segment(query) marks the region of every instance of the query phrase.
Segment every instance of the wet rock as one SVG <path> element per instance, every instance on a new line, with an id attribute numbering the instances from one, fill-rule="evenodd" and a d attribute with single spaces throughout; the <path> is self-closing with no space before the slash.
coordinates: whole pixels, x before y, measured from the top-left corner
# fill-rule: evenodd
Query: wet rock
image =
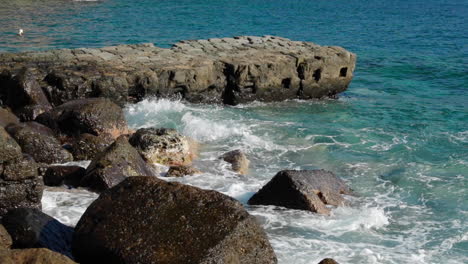
<path id="1" fill-rule="evenodd" d="M 1 164 L 6 161 L 19 158 L 22 157 L 21 148 L 17 143 L 7 132 L 4 128 L 0 127 L 0 163 Z"/>
<path id="2" fill-rule="evenodd" d="M 351 194 L 350 188 L 340 179 L 331 172 L 323 170 L 285 170 L 277 173 L 270 182 L 269 182 L 247 202 L 252 205 L 274 205 L 294 209 L 306 210 L 323 214 L 328 214 L 331 210 L 326 206 L 330 205 L 335 206 L 343 205 L 345 201 L 341 194 Z"/>
<path id="3" fill-rule="evenodd" d="M 19 124 L 19 119 L 12 113 L 9 110 L 5 108 L 0 107 L 0 127 L 4 127 L 3 128 L 11 124 Z"/>
<path id="4" fill-rule="evenodd" d="M 245 154 L 240 150 L 233 150 L 222 155 L 220 158 L 229 163 L 232 165 L 231 168 L 232 170 L 241 174 L 246 174 L 248 170 L 250 162 L 247 158 Z"/>
<path id="5" fill-rule="evenodd" d="M 74 187 L 79 187 L 80 183 L 86 172 L 86 169 L 79 166 L 52 166 L 47 168 L 44 174 L 43 178 L 45 186 L 57 186 L 66 185 Z"/>
<path id="6" fill-rule="evenodd" d="M 52 108 L 39 83 L 39 76 L 37 76 L 37 70 L 30 68 L 24 68 L 14 75 L 3 72 L 3 78 L 10 78 L 9 81 L 4 82 L 7 91 L 6 100 L 6 104 L 20 117 L 22 121 L 34 120 L 41 113 L 51 110 Z"/>
<path id="7" fill-rule="evenodd" d="M 84 187 L 88 187 L 92 190 L 98 192 L 108 189 L 116 185 L 128 177 L 135 176 L 152 176 L 153 174 L 151 168 L 146 163 L 135 148 L 132 147 L 125 136 L 120 136 L 115 142 L 94 158 L 88 167 L 84 178 L 82 179 L 81 184 Z"/>
<path id="8" fill-rule="evenodd" d="M 99 153 L 105 150 L 109 145 L 113 143 L 113 140 L 106 137 L 100 137 L 96 136 L 86 133 L 84 133 L 73 139 L 71 143 L 70 152 L 73 154 L 74 160 L 91 160 Z"/>
<path id="9" fill-rule="evenodd" d="M 197 169 L 191 166 L 171 166 L 168 171 L 166 175 L 166 177 L 180 177 L 192 175 L 196 174 L 200 174 L 202 172 Z"/>
<path id="10" fill-rule="evenodd" d="M 104 98 L 90 98 L 88 99 L 79 99 L 68 102 L 57 107 L 53 110 L 38 117 L 37 121 L 70 136 L 77 136 L 84 133 L 88 133 L 96 136 L 107 137 L 114 139 L 121 135 L 128 133 L 128 127 L 122 109 L 117 105 L 108 99 Z"/>
<path id="11" fill-rule="evenodd" d="M 135 147 L 148 162 L 153 163 L 157 163 L 167 165 L 185 165 L 191 162 L 193 155 L 191 151 L 189 140 L 180 134 L 174 129 L 160 128 L 140 128 L 129 139 L 130 144 Z"/>
<path id="12" fill-rule="evenodd" d="M 3 163 L 3 169 L 0 173 L 2 179 L 6 181 L 23 181 L 21 180 L 36 178 L 38 175 L 38 166 L 34 160 L 26 157 L 7 161 Z"/>
<path id="13" fill-rule="evenodd" d="M 67 257 L 55 252 L 49 250 L 45 248 L 33 248 L 31 249 L 26 249 L 4 250 L 0 250 L 0 263 L 5 264 L 77 264 Z"/>
<path id="14" fill-rule="evenodd" d="M 337 262 L 333 259 L 329 258 L 325 258 L 327 259 L 324 259 L 317 264 L 338 264 L 338 262 Z"/>
<path id="15" fill-rule="evenodd" d="M 94 49 L 84 48 L 72 50 L 65 49 L 14 54 L 6 53 L 0 55 L 0 72 L 6 70 L 14 75 L 27 65 L 35 68 L 36 81 L 40 84 L 54 106 L 75 99 L 94 97 L 106 97 L 121 105 L 141 100 L 146 97 L 170 98 L 179 97 L 191 102 L 236 104 L 254 101 L 274 101 L 298 98 L 304 99 L 330 97 L 346 90 L 353 77 L 356 59 L 356 55 L 340 47 L 320 46 L 310 42 L 292 41 L 284 38 L 271 36 L 258 37 L 252 36 L 240 36 L 242 37 L 201 40 L 181 41 L 169 49 L 158 48 L 151 44 L 124 45 Z M 0 86 L 7 85 L 9 78 L 0 78 Z"/>
<path id="16" fill-rule="evenodd" d="M 77 260 L 83 263 L 178 263 L 277 263 L 276 258 L 265 233 L 253 216 L 249 215 L 239 202 L 218 192 L 205 190 L 177 183 L 171 183 L 150 177 L 130 177 L 115 187 L 102 193 L 98 199 L 90 205 L 76 226 L 73 241 L 73 253 Z"/>
<path id="17" fill-rule="evenodd" d="M 72 155 L 62 147 L 60 143 L 53 135 L 52 131 L 46 127 L 34 122 L 27 122 L 29 123 L 18 125 L 11 125 L 6 128 L 8 132 L 18 143 L 21 147 L 22 151 L 32 156 L 36 161 L 49 164 L 54 163 L 62 163 L 74 160 L 73 159 Z"/>
<path id="18" fill-rule="evenodd" d="M 43 189 L 43 183 L 42 178 L 38 176 L 38 172 L 37 170 L 38 166 L 33 160 L 26 158 L 19 158 L 15 159 L 9 160 L 0 165 L 0 218 L 11 208 L 25 207 L 32 208 L 41 208 L 41 201 Z"/>
<path id="19" fill-rule="evenodd" d="M 0 224 L 0 250 L 5 249 L 9 249 L 13 243 L 11 237 L 7 231 L 4 227 L 4 226 Z"/>
<path id="20" fill-rule="evenodd" d="M 13 248 L 46 248 L 72 258 L 71 249 L 71 244 L 73 233 L 73 228 L 65 225 L 36 209 L 26 208 L 16 208 L 8 211 L 2 218 L 2 223 L 12 238 L 13 242 Z"/>

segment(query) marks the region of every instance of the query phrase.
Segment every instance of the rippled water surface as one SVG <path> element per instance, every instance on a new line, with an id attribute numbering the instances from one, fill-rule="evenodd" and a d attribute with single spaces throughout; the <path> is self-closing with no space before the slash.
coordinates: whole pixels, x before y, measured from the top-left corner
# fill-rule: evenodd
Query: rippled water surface
<path id="1" fill-rule="evenodd" d="M 316 263 L 323 258 L 332 257 L 341 263 L 468 263 L 468 60 L 468 26 L 466 20 L 468 1 L 421 0 L 409 1 L 330 1 L 268 0 L 194 1 L 154 1 L 146 0 L 64 1 L 0 0 L 0 52 L 57 48 L 98 47 L 116 44 L 150 42 L 166 48 L 177 40 L 242 35 L 275 35 L 327 45 L 341 45 L 359 56 L 355 76 L 348 90 L 339 100 L 311 101 L 293 101 L 267 104 L 259 103 L 230 107 L 186 104 L 178 101 L 150 100 L 126 107 L 126 114 L 130 125 L 134 128 L 153 126 L 173 127 L 201 142 L 200 156 L 196 164 L 204 173 L 181 181 L 204 188 L 218 190 L 244 202 L 279 170 L 322 168 L 331 170 L 347 181 L 360 196 L 352 199 L 352 206 L 334 210 L 331 216 L 321 216 L 304 212 L 270 207 L 248 208 L 265 227 L 281 263 Z M 44 197 L 44 210 L 71 225 L 75 224 L 86 207 L 97 196 L 86 192 L 65 193 L 49 190 Z M 216 159 L 221 153 L 238 148 L 243 149 L 252 161 L 249 176 L 239 176 L 227 170 L 227 165 Z M 16 36 L 19 27 L 27 33 L 22 37 Z"/>

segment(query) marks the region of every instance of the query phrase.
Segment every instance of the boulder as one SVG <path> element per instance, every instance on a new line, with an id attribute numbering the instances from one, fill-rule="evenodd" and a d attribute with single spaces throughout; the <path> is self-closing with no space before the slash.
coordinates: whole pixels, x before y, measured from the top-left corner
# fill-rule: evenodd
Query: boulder
<path id="1" fill-rule="evenodd" d="M 345 183 L 331 172 L 323 170 L 284 170 L 279 172 L 260 190 L 251 197 L 248 203 L 252 205 L 274 205 L 294 209 L 306 210 L 323 214 L 329 214 L 330 210 L 327 206 L 336 206 L 343 205 L 345 201 L 341 194 L 351 194 L 351 190 Z"/>
<path id="2" fill-rule="evenodd" d="M 46 169 L 43 178 L 45 186 L 57 186 L 66 185 L 74 187 L 78 187 L 83 177 L 85 176 L 86 170 L 85 168 L 78 166 L 51 166 Z"/>
<path id="3" fill-rule="evenodd" d="M 191 162 L 193 155 L 189 140 L 174 129 L 160 128 L 140 128 L 129 139 L 130 144 L 135 147 L 148 162 L 153 163 L 157 163 L 167 165 L 186 165 Z"/>
<path id="4" fill-rule="evenodd" d="M 12 239 L 8 232 L 7 231 L 4 227 L 4 226 L 0 224 L 0 250 L 5 249 L 9 249 L 12 245 Z"/>
<path id="5" fill-rule="evenodd" d="M 18 144 L 7 132 L 3 127 L 0 127 L 0 147 L 1 145 L 0 152 L 0 165 L 4 162 L 10 160 L 17 159 L 23 156 L 22 155 L 21 151 L 22 152 L 21 148 Z"/>
<path id="6" fill-rule="evenodd" d="M 254 217 L 250 215 L 238 201 L 215 191 L 204 190 L 174 182 L 167 182 L 151 177 L 130 177 L 113 188 L 101 193 L 100 197 L 90 205 L 76 226 L 73 241 L 73 253 L 78 261 L 84 263 L 178 263 L 278 263 L 264 231 Z"/>
<path id="7" fill-rule="evenodd" d="M 231 164 L 231 168 L 232 170 L 241 174 L 246 174 L 248 170 L 250 162 L 247 158 L 245 154 L 240 150 L 233 150 L 222 155 L 220 158 L 221 159 Z"/>
<path id="8" fill-rule="evenodd" d="M 43 182 L 42 178 L 38 176 L 38 166 L 31 158 L 19 158 L 7 161 L 0 165 L 0 218 L 11 208 L 25 207 L 34 208 L 41 208 L 41 201 L 43 189 Z"/>
<path id="9" fill-rule="evenodd" d="M 73 154 L 74 160 L 91 160 L 99 153 L 105 150 L 109 145 L 113 143 L 113 140 L 106 137 L 100 137 L 96 136 L 86 133 L 84 133 L 73 139 L 72 140 L 70 146 L 70 152 Z"/>
<path id="10" fill-rule="evenodd" d="M 73 159 L 72 155 L 62 147 L 60 143 L 54 136 L 52 131 L 46 127 L 35 122 L 29 122 L 18 125 L 11 125 L 7 127 L 7 130 L 10 134 L 18 143 L 21 147 L 22 151 L 32 156 L 35 160 L 35 161 L 49 164 L 54 163 L 62 163 L 72 161 Z"/>
<path id="11" fill-rule="evenodd" d="M 168 177 L 180 177 L 197 174 L 199 174 L 202 172 L 197 169 L 191 166 L 184 166 L 180 165 L 182 166 L 171 166 L 165 176 Z"/>
<path id="12" fill-rule="evenodd" d="M 77 264 L 67 257 L 55 252 L 49 250 L 45 248 L 34 248 L 30 249 L 0 250 L 0 263 L 5 264 Z"/>
<path id="13" fill-rule="evenodd" d="M 126 177 L 137 176 L 153 176 L 153 173 L 151 169 L 142 158 L 136 149 L 131 146 L 125 136 L 121 136 L 112 144 L 102 152 L 96 156 L 88 167 L 85 175 L 81 182 L 82 187 L 88 187 L 92 190 L 98 192 L 105 190 L 114 186 L 123 181 Z"/>
<path id="14" fill-rule="evenodd" d="M 71 249 L 71 244 L 73 233 L 73 228 L 65 225 L 59 222 L 55 219 L 43 213 L 39 209 L 23 208 L 17 208 L 8 211 L 2 218 L 2 223 L 12 238 L 13 244 L 12 248 L 46 248 L 72 258 Z"/>
<path id="15" fill-rule="evenodd" d="M 70 136 L 77 136 L 84 133 L 88 133 L 96 136 L 107 137 L 114 139 L 121 135 L 128 134 L 128 128 L 122 108 L 117 105 L 108 99 L 104 98 L 90 98 L 88 99 L 81 99 L 70 101 L 55 108 L 51 112 L 45 113 L 37 118 L 37 121 L 43 124 Z"/>
<path id="16" fill-rule="evenodd" d="M 6 84 L 7 93 L 6 98 L 6 104 L 20 117 L 22 121 L 34 120 L 41 113 L 51 110 L 52 108 L 48 100 L 39 83 L 39 78 L 37 75 L 37 69 L 34 69 L 25 67 L 15 74 L 16 75 L 4 73 L 2 77 L 10 80 L 5 82 Z"/>
<path id="17" fill-rule="evenodd" d="M 3 169 L 0 173 L 2 179 L 6 181 L 16 181 L 18 182 L 27 179 L 37 178 L 38 174 L 38 166 L 35 161 L 31 158 L 26 156 L 26 157 L 7 161 L 3 163 Z"/>
<path id="18" fill-rule="evenodd" d="M 325 258 L 327 259 L 324 259 L 317 264 L 339 264 L 339 263 L 335 261 L 336 260 L 329 258 Z"/>
<path id="19" fill-rule="evenodd" d="M 11 124 L 19 124 L 19 120 L 13 113 L 9 111 L 9 109 L 4 108 L 0 107 L 0 127 L 4 127 L 3 128 Z"/>

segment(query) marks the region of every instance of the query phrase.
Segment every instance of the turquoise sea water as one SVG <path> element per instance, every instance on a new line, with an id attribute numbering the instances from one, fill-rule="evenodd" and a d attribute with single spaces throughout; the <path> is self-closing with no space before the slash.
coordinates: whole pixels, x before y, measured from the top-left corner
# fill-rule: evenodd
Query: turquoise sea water
<path id="1" fill-rule="evenodd" d="M 317 263 L 321 258 L 334 257 L 339 263 L 468 263 L 468 22 L 468 1 L 421 0 L 409 1 L 330 1 L 268 0 L 194 1 L 107 0 L 94 2 L 53 0 L 48 1 L 0 0 L 0 52 L 56 48 L 95 47 L 126 43 L 151 42 L 166 48 L 178 40 L 241 35 L 275 35 L 327 45 L 342 46 L 358 55 L 355 77 L 348 90 L 337 100 L 313 101 L 292 101 L 267 104 L 259 103 L 230 107 L 186 104 L 178 101 L 148 100 L 126 108 L 129 124 L 135 128 L 146 126 L 170 126 L 201 142 L 200 159 L 197 164 L 206 173 L 182 180 L 190 184 L 223 192 L 244 202 L 280 169 L 328 168 L 347 181 L 360 196 L 353 199 L 353 206 L 335 210 L 329 218 L 298 211 L 266 207 L 249 209 L 265 227 L 281 263 Z M 215 158 L 226 151 L 242 147 L 252 161 L 250 174 L 242 178 L 230 172 Z M 25 37 L 16 37 L 17 28 L 25 28 Z M 66 219 L 68 206 L 55 215 Z"/>

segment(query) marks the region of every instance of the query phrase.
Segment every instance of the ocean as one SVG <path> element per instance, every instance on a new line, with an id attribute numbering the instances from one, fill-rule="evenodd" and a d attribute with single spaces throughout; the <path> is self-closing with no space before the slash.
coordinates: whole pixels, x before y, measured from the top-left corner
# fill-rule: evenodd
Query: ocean
<path id="1" fill-rule="evenodd" d="M 358 55 L 354 79 L 347 90 L 336 100 L 289 101 L 273 103 L 256 102 L 239 106 L 196 105 L 174 100 L 150 98 L 124 109 L 131 128 L 154 126 L 174 128 L 201 143 L 199 157 L 195 164 L 204 174 L 176 180 L 206 189 L 213 189 L 234 197 L 243 203 L 279 171 L 285 169 L 327 169 L 344 179 L 358 195 L 350 198 L 351 206 L 334 209 L 330 216 L 272 207 L 246 207 L 259 221 L 265 229 L 281 263 L 313 264 L 329 256 L 341 263 L 468 263 L 468 43 L 468 0 L 383 1 L 301 0 L 191 0 L 144 0 L 136 1 L 114 0 L 92 1 L 51 0 L 45 1 L 21 0 L 0 0 L 0 53 L 60 48 L 98 47 L 120 44 L 150 42 L 162 47 L 168 47 L 179 40 L 246 35 L 274 35 L 324 45 L 341 46 Z M 43 196 L 43 210 L 67 224 L 74 225 L 86 208 L 98 195 L 82 191 L 70 193 L 49 190 Z M 229 171 L 228 166 L 217 159 L 223 152 L 241 148 L 252 162 L 248 175 L 240 176 Z M 19 28 L 24 28 L 25 37 L 15 36 Z"/>

